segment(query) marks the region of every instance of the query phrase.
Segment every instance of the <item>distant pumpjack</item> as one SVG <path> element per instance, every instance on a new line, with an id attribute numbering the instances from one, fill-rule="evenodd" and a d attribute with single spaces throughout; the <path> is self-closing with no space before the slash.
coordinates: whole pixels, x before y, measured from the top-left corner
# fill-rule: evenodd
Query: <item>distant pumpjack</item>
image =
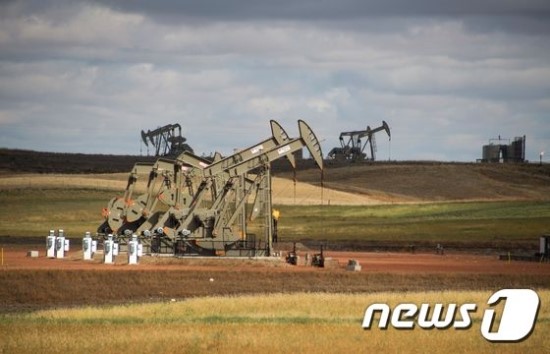
<path id="1" fill-rule="evenodd" d="M 154 129 L 156 130 L 141 131 L 141 139 L 148 148 L 150 142 L 155 149 L 155 156 L 175 156 L 185 151 L 193 153 L 193 149 L 186 143 L 186 139 L 181 134 L 181 128 L 180 124 L 168 124 L 168 125 Z M 177 134 L 175 133 L 177 128 Z"/>
<path id="2" fill-rule="evenodd" d="M 328 155 L 328 159 L 339 160 L 344 160 L 355 161 L 366 160 L 375 161 L 377 148 L 374 134 L 380 131 L 385 130 L 390 140 L 391 140 L 391 135 L 389 125 L 384 121 L 382 121 L 382 126 L 372 129 L 368 125 L 366 130 L 345 132 L 341 132 L 339 139 L 342 147 L 336 147 L 331 150 Z M 364 151 L 367 145 L 370 147 L 370 158 Z M 366 137 L 367 139 L 363 144 L 362 139 Z"/>

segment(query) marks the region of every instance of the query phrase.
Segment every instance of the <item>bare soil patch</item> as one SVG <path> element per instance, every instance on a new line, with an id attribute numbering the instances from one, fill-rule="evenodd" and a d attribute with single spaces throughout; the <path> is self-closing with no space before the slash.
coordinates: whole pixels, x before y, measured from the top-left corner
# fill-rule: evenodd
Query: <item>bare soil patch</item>
<path id="1" fill-rule="evenodd" d="M 336 272 L 346 272 L 345 268 L 349 260 L 353 259 L 359 262 L 362 267 L 361 272 L 372 273 L 457 273 L 480 274 L 535 274 L 543 276 L 550 276 L 550 264 L 537 262 L 516 262 L 500 261 L 496 255 L 481 255 L 458 253 L 447 253 L 442 255 L 433 253 L 364 252 L 325 251 L 325 257 L 335 260 L 339 265 L 324 269 L 305 265 L 301 263 L 295 267 L 284 262 L 284 256 L 288 253 L 283 251 L 279 257 L 269 257 L 253 259 L 248 258 L 200 257 L 179 258 L 168 256 L 143 256 L 138 265 L 128 265 L 126 253 L 122 253 L 117 257 L 114 265 L 103 264 L 101 253 L 96 254 L 93 261 L 82 261 L 82 251 L 76 251 L 69 252 L 64 259 L 50 259 L 45 256 L 45 249 L 31 248 L 20 245 L 4 247 L 4 271 L 15 270 L 53 270 L 57 271 L 70 270 L 124 271 L 143 270 L 154 270 L 209 271 L 223 269 L 230 269 L 240 271 L 254 271 L 260 269 L 267 270 L 271 272 L 317 272 L 321 271 Z M 31 249 L 39 250 L 39 258 L 33 258 L 26 254 Z M 310 256 L 315 252 L 307 251 L 297 251 L 302 260 L 306 258 L 306 253 Z"/>

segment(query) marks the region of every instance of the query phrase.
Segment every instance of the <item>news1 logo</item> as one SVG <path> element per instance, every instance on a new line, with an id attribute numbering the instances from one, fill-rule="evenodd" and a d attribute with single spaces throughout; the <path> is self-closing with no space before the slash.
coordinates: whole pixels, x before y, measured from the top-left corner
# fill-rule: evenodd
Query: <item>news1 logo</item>
<path id="1" fill-rule="evenodd" d="M 540 300 L 536 292 L 530 289 L 502 289 L 491 295 L 487 302 L 488 308 L 484 310 L 480 331 L 482 336 L 490 342 L 518 342 L 526 339 L 533 331 L 536 321 L 540 305 Z M 416 325 L 423 329 L 448 329 L 452 327 L 456 329 L 470 329 L 472 324 L 470 313 L 477 311 L 477 304 L 469 303 L 460 305 L 456 304 L 421 304 L 420 307 L 411 303 L 402 303 L 396 306 L 392 311 L 388 305 L 383 303 L 376 303 L 371 305 L 366 309 L 362 325 L 365 330 L 371 329 L 376 313 L 380 314 L 377 328 L 386 330 L 389 322 L 394 329 L 414 329 Z M 497 326 L 497 315 L 495 309 L 504 299 L 505 301 Z M 447 312 L 442 316 L 445 307 Z"/>

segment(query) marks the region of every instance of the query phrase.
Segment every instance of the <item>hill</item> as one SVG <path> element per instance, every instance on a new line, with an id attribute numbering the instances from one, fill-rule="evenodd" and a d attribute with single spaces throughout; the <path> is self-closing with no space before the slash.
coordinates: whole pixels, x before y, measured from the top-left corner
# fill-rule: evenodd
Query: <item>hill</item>
<path id="1" fill-rule="evenodd" d="M 482 200 L 550 200 L 550 164 L 500 164 L 421 162 L 414 161 L 337 164 L 327 161 L 322 181 L 320 173 L 309 160 L 302 160 L 295 177 L 299 183 L 293 184 L 294 174 L 285 163 L 274 164 L 272 170 L 275 177 L 273 185 L 274 202 L 278 204 L 355 204 Z M 127 174 L 135 162 L 154 161 L 155 157 L 134 156 L 66 154 L 0 149 L 0 189 L 24 186 L 60 187 L 67 186 L 117 190 L 124 189 Z M 51 174 L 64 174 L 59 177 Z"/>
<path id="2" fill-rule="evenodd" d="M 393 162 L 387 163 L 354 164 L 333 166 L 329 164 L 324 172 L 323 188 L 367 196 L 381 201 L 394 202 L 489 200 L 550 200 L 550 164 L 498 164 L 426 162 Z M 312 169 L 297 172 L 297 180 L 315 185 L 321 186 L 320 172 Z M 277 176 L 289 179 L 293 178 L 293 172 L 280 172 Z"/>
<path id="3" fill-rule="evenodd" d="M 156 161 L 155 157 L 130 155 L 112 155 L 90 154 L 62 153 L 42 152 L 26 150 L 4 149 L 0 149 L 0 174 L 19 173 L 71 173 L 75 174 L 94 173 L 105 173 L 128 172 L 136 162 Z"/>

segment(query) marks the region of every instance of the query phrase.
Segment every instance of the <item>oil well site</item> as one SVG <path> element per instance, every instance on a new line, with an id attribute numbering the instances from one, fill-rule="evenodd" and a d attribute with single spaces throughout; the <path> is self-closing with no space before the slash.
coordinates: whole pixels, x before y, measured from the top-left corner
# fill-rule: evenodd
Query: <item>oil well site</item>
<path id="1" fill-rule="evenodd" d="M 228 156 L 197 156 L 181 134 L 181 126 L 174 124 L 140 133 L 150 156 L 135 156 L 59 154 L 3 150 L 0 183 L 3 203 L 1 228 L 2 264 L 2 308 L 7 311 L 88 303 L 99 294 L 106 303 L 135 302 L 218 294 L 315 291 L 344 292 L 415 289 L 459 289 L 482 288 L 501 283 L 548 288 L 550 271 L 548 256 L 550 241 L 550 169 L 549 165 L 499 160 L 507 146 L 483 147 L 484 156 L 491 152 L 492 160 L 470 163 L 376 161 L 376 138 L 391 139 L 390 127 L 385 121 L 377 128 L 340 133 L 340 145 L 324 156 L 314 132 L 306 122 L 300 120 L 293 138 L 278 122 L 271 120 L 264 137 Z M 103 294 L 102 271 L 109 273 L 107 294 Z M 43 291 L 31 291 L 21 278 L 29 279 Z M 72 285 L 80 276 L 90 280 L 85 284 Z M 525 141 L 510 144 L 517 151 Z"/>
<path id="2" fill-rule="evenodd" d="M 294 333 L 298 338 L 286 348 L 295 351 L 325 326 L 324 342 L 338 343 L 335 352 L 361 347 L 365 337 L 379 337 L 376 347 L 383 350 L 396 341 L 407 351 L 419 332 L 381 331 L 377 334 L 363 333 L 358 319 L 367 301 L 394 301 L 395 296 L 422 301 L 464 298 L 484 306 L 484 292 L 505 288 L 534 289 L 546 301 L 550 284 L 550 165 L 525 162 L 525 137 L 508 141 L 503 140 L 481 147 L 483 158 L 471 163 L 377 160 L 377 139 L 391 139 L 391 127 L 387 122 L 360 130 L 341 132 L 338 145 L 324 155 L 312 127 L 300 119 L 295 127 L 285 127 L 273 120 L 267 122 L 264 138 L 242 137 L 250 143 L 228 155 L 197 156 L 178 123 L 141 132 L 140 137 L 147 156 L 61 154 L 18 150 L 0 150 L 0 326 L 7 337 L 0 341 L 1 350 L 25 352 L 42 351 L 80 351 L 90 347 L 107 351 L 166 352 L 192 348 L 191 352 L 246 352 L 266 348 Z M 535 351 L 545 345 L 546 337 L 540 330 L 520 348 Z M 474 339 L 469 331 L 460 345 L 467 351 L 479 346 L 489 350 L 491 345 Z M 444 346 L 457 333 L 438 331 L 434 340 Z M 243 335 L 243 327 L 270 331 L 270 336 Z M 90 325 L 103 340 L 98 341 L 83 335 Z M 42 332 L 32 341 L 21 328 Z M 548 314 L 545 309 L 539 315 L 542 330 Z M 351 341 L 338 341 L 347 336 L 342 330 L 355 334 Z M 512 352 L 518 348 L 509 346 L 500 348 Z M 133 335 L 113 335 L 122 331 Z"/>
<path id="3" fill-rule="evenodd" d="M 0 354 L 73 353 L 407 353 L 550 353 L 550 26 L 550 1 L 308 1 L 216 1 L 0 0 L 0 338 Z"/>

